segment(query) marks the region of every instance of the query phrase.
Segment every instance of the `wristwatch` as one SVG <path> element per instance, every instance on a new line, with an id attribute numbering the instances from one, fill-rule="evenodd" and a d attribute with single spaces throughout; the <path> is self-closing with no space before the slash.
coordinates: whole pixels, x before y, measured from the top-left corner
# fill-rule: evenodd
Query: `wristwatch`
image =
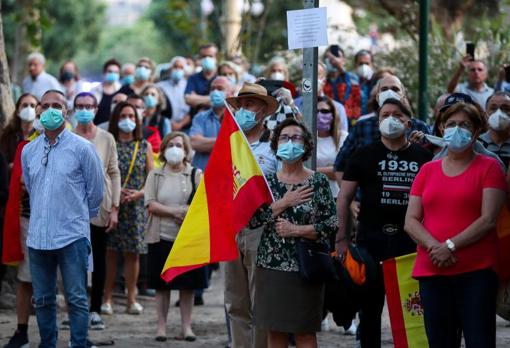
<path id="1" fill-rule="evenodd" d="M 445 242 L 448 249 L 452 252 L 454 252 L 456 248 L 455 249 L 455 244 L 449 239 L 448 238 Z"/>

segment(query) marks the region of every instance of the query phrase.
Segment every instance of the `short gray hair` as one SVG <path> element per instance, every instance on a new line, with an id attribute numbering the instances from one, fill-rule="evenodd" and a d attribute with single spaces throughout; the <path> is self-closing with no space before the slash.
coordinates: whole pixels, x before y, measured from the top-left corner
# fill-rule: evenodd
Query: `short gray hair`
<path id="1" fill-rule="evenodd" d="M 170 68 L 173 68 L 176 62 L 180 60 L 181 61 L 183 62 L 185 67 L 188 65 L 187 62 L 186 58 L 182 56 L 176 56 L 172 58 L 169 64 L 170 64 Z"/>
<path id="2" fill-rule="evenodd" d="M 29 63 L 33 60 L 37 60 L 38 61 L 43 65 L 45 64 L 45 58 L 43 54 L 39 52 L 33 52 L 29 54 L 27 58 L 27 62 Z"/>

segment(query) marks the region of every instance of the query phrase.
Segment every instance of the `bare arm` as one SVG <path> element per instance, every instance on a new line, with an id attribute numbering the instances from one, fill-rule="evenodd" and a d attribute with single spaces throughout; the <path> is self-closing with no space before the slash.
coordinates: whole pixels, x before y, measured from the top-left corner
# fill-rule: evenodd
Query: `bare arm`
<path id="1" fill-rule="evenodd" d="M 468 65 L 471 58 L 469 55 L 466 55 L 461 61 L 458 68 L 455 72 L 452 78 L 449 82 L 447 86 L 447 91 L 448 93 L 452 93 L 454 92 L 457 85 L 458 85 L 459 81 Z"/>
<path id="2" fill-rule="evenodd" d="M 495 228 L 498 216 L 505 201 L 505 193 L 501 190 L 493 188 L 485 188 L 483 191 L 481 216 L 470 225 L 463 231 L 450 240 L 455 244 L 456 249 L 460 249 L 470 245 L 476 242 L 485 236 L 487 232 L 494 228 Z"/>
<path id="3" fill-rule="evenodd" d="M 346 232 L 347 220 L 349 217 L 349 207 L 351 203 L 354 198 L 355 193 L 358 186 L 358 182 L 354 181 L 350 181 L 342 180 L 340 190 L 337 200 L 337 211 L 339 219 L 339 227 L 337 232 L 335 244 L 336 246 L 336 250 L 339 255 L 343 254 L 347 248 L 348 242 L 346 238 Z"/>
<path id="4" fill-rule="evenodd" d="M 200 105 L 203 105 L 210 106 L 210 100 L 208 95 L 206 96 L 199 95 L 193 92 L 185 95 L 185 101 L 189 106 L 194 108 Z"/>
<path id="5" fill-rule="evenodd" d="M 340 188 L 342 181 L 344 172 L 342 171 L 334 171 L 335 179 L 337 182 Z"/>
<path id="6" fill-rule="evenodd" d="M 318 166 L 317 171 L 324 174 L 331 180 L 336 180 L 336 176 L 332 165 L 327 167 L 319 167 Z"/>
<path id="7" fill-rule="evenodd" d="M 429 250 L 434 246 L 438 245 L 439 243 L 436 239 L 431 236 L 429 232 L 425 229 L 422 223 L 423 217 L 423 209 L 421 197 L 411 195 L 408 206 L 405 219 L 405 224 L 404 229 L 411 237 L 414 240 L 420 245 Z"/>
<path id="8" fill-rule="evenodd" d="M 198 134 L 191 136 L 191 144 L 194 150 L 201 152 L 211 152 L 213 148 L 216 141 L 216 138 L 209 138 L 199 134 Z"/>

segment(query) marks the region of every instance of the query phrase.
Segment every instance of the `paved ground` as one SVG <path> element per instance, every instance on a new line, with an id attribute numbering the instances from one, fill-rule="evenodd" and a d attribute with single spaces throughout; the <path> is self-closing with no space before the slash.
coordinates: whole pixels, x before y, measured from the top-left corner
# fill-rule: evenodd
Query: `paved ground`
<path id="1" fill-rule="evenodd" d="M 154 302 L 152 298 L 142 298 L 141 301 L 145 308 L 144 314 L 135 316 L 125 314 L 125 299 L 120 297 L 115 299 L 114 308 L 116 315 L 104 317 L 107 327 L 105 331 L 90 331 L 90 338 L 94 341 L 103 341 L 114 340 L 115 347 L 130 348 L 154 347 L 219 348 L 224 347 L 227 339 L 223 305 L 223 281 L 221 275 L 215 272 L 211 288 L 204 295 L 206 305 L 195 308 L 193 317 L 194 321 L 194 330 L 199 339 L 195 342 L 191 343 L 171 339 L 164 343 L 154 342 L 156 316 Z M 343 330 L 332 324 L 332 330 L 319 334 L 319 347 L 354 347 L 354 337 L 343 335 Z M 0 310 L 0 347 L 6 344 L 16 326 L 15 310 Z M 170 338 L 177 336 L 180 331 L 180 319 L 177 307 L 172 307 L 169 316 L 169 323 L 167 334 Z M 506 327 L 504 321 L 498 319 L 498 348 L 510 347 L 510 327 Z M 383 348 L 393 347 L 387 316 L 385 312 L 383 319 Z M 37 328 L 34 317 L 31 317 L 30 330 L 31 347 L 35 347 L 38 340 Z M 69 331 L 60 331 L 58 348 L 66 348 L 69 337 Z M 177 293 L 173 293 L 172 304 L 176 299 Z M 59 321 L 62 317 L 62 313 L 59 313 Z"/>

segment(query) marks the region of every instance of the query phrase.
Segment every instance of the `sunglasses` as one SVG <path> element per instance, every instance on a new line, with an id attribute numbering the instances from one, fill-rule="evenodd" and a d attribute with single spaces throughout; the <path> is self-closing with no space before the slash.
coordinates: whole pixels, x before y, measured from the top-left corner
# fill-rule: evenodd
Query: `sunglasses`
<path id="1" fill-rule="evenodd" d="M 331 110 L 329 109 L 318 109 L 318 112 L 324 114 L 332 113 L 331 112 Z"/>

